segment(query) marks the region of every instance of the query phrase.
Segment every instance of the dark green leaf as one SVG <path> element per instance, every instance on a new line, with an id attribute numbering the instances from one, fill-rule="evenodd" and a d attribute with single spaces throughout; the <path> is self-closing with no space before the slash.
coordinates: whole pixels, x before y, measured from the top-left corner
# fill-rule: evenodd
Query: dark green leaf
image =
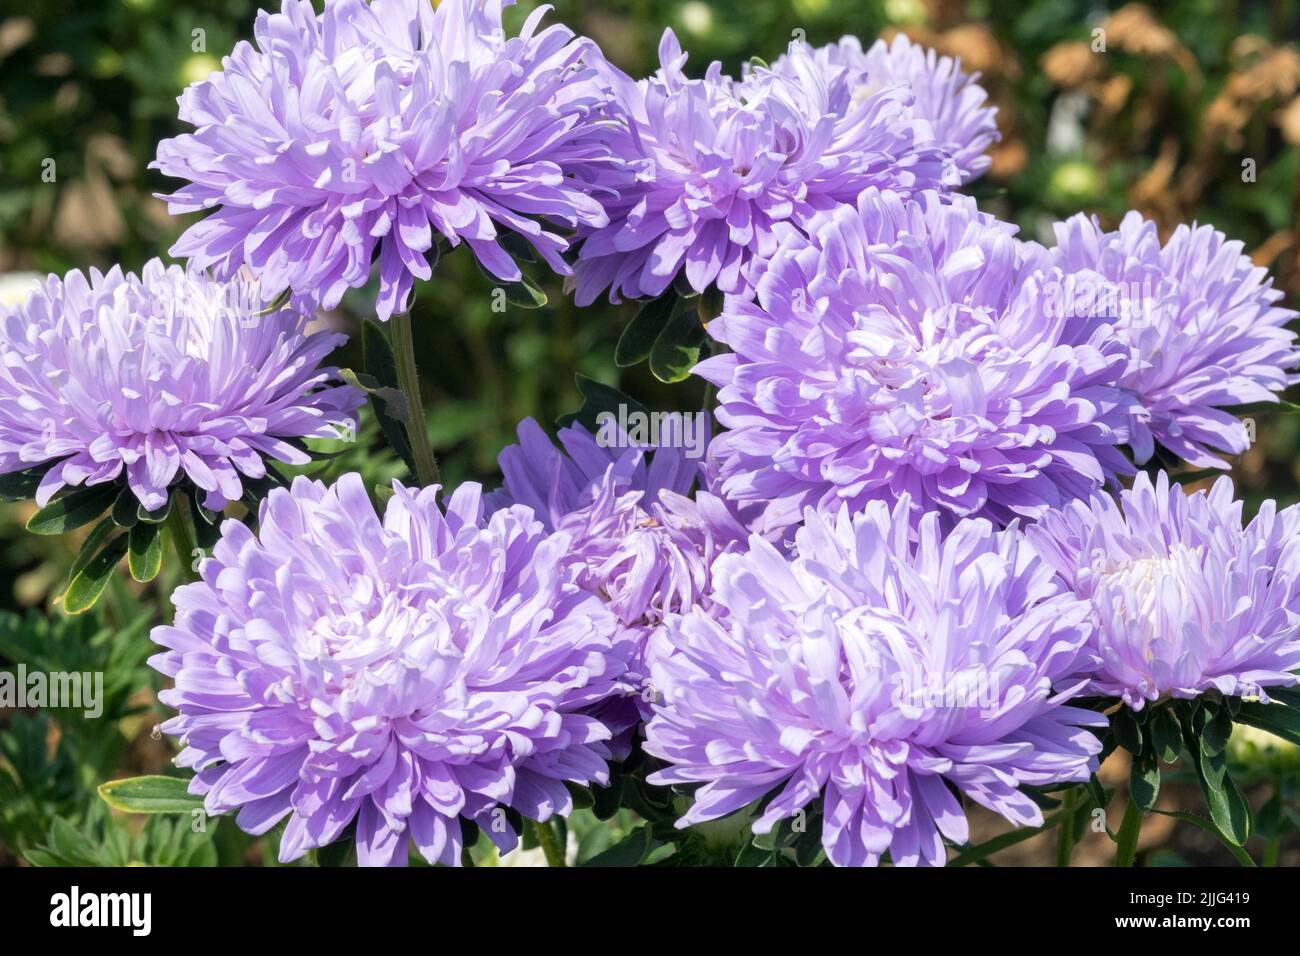
<path id="1" fill-rule="evenodd" d="M 1139 756 L 1133 758 L 1131 766 L 1130 784 L 1131 798 L 1141 810 L 1153 809 L 1159 794 L 1161 779 L 1161 773 L 1158 759 L 1152 750 L 1148 750 Z"/>
<path id="2" fill-rule="evenodd" d="M 649 827 L 643 825 L 636 828 L 618 843 L 582 864 L 585 867 L 636 867 L 657 847 L 657 841 L 653 840 Z"/>
<path id="3" fill-rule="evenodd" d="M 583 404 L 578 412 L 563 416 L 559 419 L 558 424 L 563 427 L 575 422 L 582 425 L 594 434 L 599 432 L 605 412 L 618 418 L 620 406 L 626 409 L 628 415 L 634 412 L 649 416 L 644 405 L 616 388 L 606 385 L 582 375 L 575 375 L 577 387 L 584 400 Z"/>
<path id="4" fill-rule="evenodd" d="M 682 302 L 672 313 L 651 347 L 649 361 L 651 372 L 661 381 L 668 383 L 680 382 L 689 377 L 691 370 L 699 361 L 700 349 L 707 338 L 707 334 L 696 310 L 694 302 Z"/>
<path id="5" fill-rule="evenodd" d="M 1211 822 L 1195 814 L 1183 811 L 1173 811 L 1155 810 L 1154 812 L 1181 820 L 1195 826 L 1219 840 L 1232 854 L 1242 866 L 1255 867 L 1256 863 L 1242 847 L 1230 842 L 1220 830 Z"/>
<path id="6" fill-rule="evenodd" d="M 63 597 L 64 610 L 71 615 L 81 613 L 93 607 L 107 585 L 118 563 L 126 553 L 128 545 L 128 535 L 121 534 L 109 541 L 73 578 Z"/>
<path id="7" fill-rule="evenodd" d="M 510 304 L 526 309 L 538 309 L 543 307 L 548 303 L 548 298 L 542 289 L 525 275 L 519 282 L 511 283 L 504 283 L 497 279 L 498 287 L 504 291 L 506 299 Z"/>
<path id="8" fill-rule="evenodd" d="M 1125 706 L 1121 706 L 1111 717 L 1111 727 L 1117 743 L 1131 754 L 1136 755 L 1142 752 L 1143 738 L 1142 731 L 1132 710 Z"/>
<path id="9" fill-rule="evenodd" d="M 69 571 L 68 580 L 69 584 L 98 552 L 116 526 L 115 521 L 110 517 L 101 520 L 86 537 Z"/>
<path id="10" fill-rule="evenodd" d="M 143 522 L 138 522 L 129 530 L 128 565 L 131 576 L 138 582 L 147 582 L 153 580 L 161 569 L 163 533 L 161 525 Z"/>
<path id="11" fill-rule="evenodd" d="M 10 502 L 27 500 L 33 498 L 43 476 L 55 463 L 46 463 L 34 468 L 0 475 L 0 501 Z"/>
<path id="12" fill-rule="evenodd" d="M 27 523 L 27 530 L 40 535 L 60 534 L 87 524 L 96 519 L 112 506 L 119 492 L 117 484 L 107 483 L 63 492 L 33 515 Z"/>
<path id="13" fill-rule="evenodd" d="M 154 511 L 148 511 L 142 504 L 137 507 L 137 517 L 139 521 L 156 524 L 161 524 L 165 522 L 170 515 L 173 502 L 173 497 L 169 496 L 165 504 L 160 508 Z"/>
<path id="14" fill-rule="evenodd" d="M 1147 728 L 1156 755 L 1166 763 L 1172 763 L 1177 760 L 1182 748 L 1181 728 L 1173 711 L 1167 707 L 1160 707 L 1154 711 L 1148 721 Z"/>
<path id="15" fill-rule="evenodd" d="M 132 490 L 128 487 L 123 487 L 112 505 L 111 516 L 113 521 L 119 526 L 125 528 L 133 527 L 139 521 L 139 502 Z"/>
<path id="16" fill-rule="evenodd" d="M 616 347 L 615 360 L 620 367 L 631 367 L 647 360 L 656 341 L 681 302 L 676 293 L 671 290 L 658 298 L 645 302 L 621 335 Z"/>
<path id="17" fill-rule="evenodd" d="M 406 465 L 411 474 L 417 473 L 413 456 L 403 423 L 409 420 L 406 400 L 400 389 L 396 360 L 389 337 L 377 323 L 367 319 L 362 326 L 363 363 L 372 387 L 367 389 L 371 406 L 385 438 Z"/>
<path id="18" fill-rule="evenodd" d="M 1300 745 L 1300 712 L 1280 702 L 1267 704 L 1256 701 L 1242 703 L 1237 716 L 1237 721 L 1266 731 L 1292 743 Z M 1280 696 L 1277 692 L 1270 690 L 1270 696 Z"/>

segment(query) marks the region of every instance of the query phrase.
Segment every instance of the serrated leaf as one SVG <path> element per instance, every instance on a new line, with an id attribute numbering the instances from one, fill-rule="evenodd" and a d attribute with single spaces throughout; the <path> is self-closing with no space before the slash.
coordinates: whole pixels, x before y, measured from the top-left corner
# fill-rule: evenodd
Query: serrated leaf
<path id="1" fill-rule="evenodd" d="M 127 552 L 129 536 L 120 534 L 107 542 L 81 569 L 73 578 L 63 596 L 64 609 L 69 614 L 79 614 L 93 607 L 107 585 L 118 563 Z"/>
<path id="2" fill-rule="evenodd" d="M 644 303 L 620 336 L 615 353 L 615 363 L 621 367 L 632 367 L 649 359 L 653 346 L 674 312 L 681 305 L 681 299 L 671 290 L 658 298 Z"/>
<path id="3" fill-rule="evenodd" d="M 96 519 L 112 506 L 120 490 L 118 485 L 109 483 L 64 492 L 32 515 L 27 524 L 27 530 L 39 535 L 52 535 L 64 533 L 87 524 Z"/>
<path id="4" fill-rule="evenodd" d="M 688 378 L 693 367 L 698 363 L 701 348 L 707 338 L 707 334 L 693 303 L 686 302 L 678 304 L 652 345 L 649 356 L 649 363 L 652 374 L 664 383 L 676 383 Z"/>
<path id="5" fill-rule="evenodd" d="M 143 582 L 152 581 L 161 570 L 163 533 L 161 525 L 143 522 L 138 522 L 128 532 L 128 565 L 130 574 L 136 581 Z"/>
<path id="6" fill-rule="evenodd" d="M 153 775 L 115 780 L 100 785 L 98 791 L 101 798 L 110 806 L 123 812 L 148 814 L 167 813 L 189 813 L 204 806 L 203 796 L 188 793 L 188 781 L 180 778 Z"/>

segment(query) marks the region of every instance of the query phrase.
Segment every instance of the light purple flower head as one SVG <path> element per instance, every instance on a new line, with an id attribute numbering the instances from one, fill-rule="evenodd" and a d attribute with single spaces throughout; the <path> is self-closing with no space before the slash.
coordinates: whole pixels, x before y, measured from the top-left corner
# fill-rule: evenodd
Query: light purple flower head
<path id="1" fill-rule="evenodd" d="M 64 486 L 95 485 L 123 479 L 147 511 L 163 507 L 172 483 L 187 479 L 206 493 L 203 503 L 216 511 L 242 496 L 243 478 L 264 478 L 267 458 L 298 465 L 310 461 L 298 439 L 337 437 L 339 427 L 354 427 L 362 393 L 336 382 L 336 370 L 320 364 L 346 337 L 340 334 L 307 331 L 308 315 L 271 303 L 262 286 L 239 278 L 227 283 L 154 259 L 136 276 L 115 267 L 107 273 L 73 271 L 62 279 L 52 275 L 20 305 L 0 308 L 0 474 L 48 466 L 35 497 L 42 506 Z"/>
<path id="2" fill-rule="evenodd" d="M 1122 384 L 1136 396 L 1131 440 L 1137 461 L 1142 464 L 1152 456 L 1155 442 L 1197 467 L 1229 467 L 1215 452 L 1241 453 L 1249 446 L 1244 423 L 1224 409 L 1249 403 L 1277 401 L 1275 393 L 1300 380 L 1294 371 L 1300 364 L 1295 334 L 1284 327 L 1298 314 L 1278 305 L 1283 293 L 1273 287 L 1264 268 L 1255 266 L 1243 252 L 1243 245 L 1208 226 L 1179 226 L 1162 247 L 1155 224 L 1130 211 L 1116 231 L 1104 232 L 1096 220 L 1080 214 L 1056 226 L 1055 260 L 1071 279 L 1059 306 L 1071 316 L 1104 316 L 1130 348 L 1132 358 Z"/>
<path id="3" fill-rule="evenodd" d="M 935 513 L 924 516 L 916 541 L 906 495 L 893 508 L 875 500 L 854 516 L 843 505 L 830 516 L 810 510 L 796 536 L 797 556 L 789 560 L 756 535 L 747 553 L 721 556 L 714 565 L 714 608 L 671 619 L 652 641 L 652 680 L 658 695 L 644 748 L 670 765 L 648 778 L 653 784 L 702 784 L 680 826 L 716 819 L 772 794 L 752 828 L 761 834 L 822 798 L 822 844 L 835 865 L 875 865 L 887 851 L 895 865 L 942 865 L 946 858 L 944 839 L 960 844 L 969 839 L 963 797 L 1020 825 L 1039 825 L 1043 814 L 1021 787 L 1087 780 L 1101 746 L 1086 726 L 1105 725 L 1104 717 L 1065 703 L 1084 683 L 1063 680 L 1078 668 L 1088 634 L 1088 607 L 1065 592 L 1049 566 L 1025 546 L 1018 530 L 998 532 L 982 518 L 963 521 L 944 539 Z"/>
<path id="4" fill-rule="evenodd" d="M 901 32 L 889 42 L 879 38 L 865 53 L 858 38 L 848 35 L 836 43 L 816 49 L 813 54 L 816 63 L 829 79 L 842 69 L 856 75 L 854 97 L 865 102 L 878 90 L 901 85 L 913 96 L 909 109 L 915 120 L 929 122 L 934 139 L 952 166 L 945 179 L 960 186 L 985 173 L 991 164 L 987 147 L 1000 138 L 995 121 L 996 108 L 986 105 L 988 94 L 978 82 L 979 74 L 964 74 L 958 61 L 913 42 Z M 772 64 L 772 69 L 794 76 L 799 66 L 785 54 Z"/>
<path id="5" fill-rule="evenodd" d="M 330 487 L 301 478 L 263 501 L 258 535 L 232 520 L 201 572 L 203 580 L 175 591 L 176 625 L 154 628 L 153 641 L 168 649 L 150 662 L 176 684 L 159 698 L 181 712 L 162 728 L 183 738 L 178 764 L 198 771 L 191 785 L 212 815 L 238 810 L 237 825 L 257 835 L 288 819 L 279 847 L 282 862 L 336 841 L 354 821 L 361 865 L 405 865 L 410 843 L 431 863 L 460 864 L 461 820 L 477 822 L 504 853 L 517 842 L 503 808 L 540 820 L 570 812 L 573 803 L 564 782 L 606 782 L 609 728 L 583 711 L 620 689 L 623 662 L 612 652 L 613 618 L 597 598 L 578 586 L 565 558 L 571 542 L 566 534 L 548 535 L 526 507 L 509 508 L 484 518 L 479 486 L 463 485 L 440 510 L 435 487 L 409 490 L 396 483 L 383 518 L 378 518 L 359 475 L 349 474 Z"/>
<path id="6" fill-rule="evenodd" d="M 256 46 L 241 41 L 223 62 L 223 70 L 184 91 L 179 117 L 197 130 L 160 143 L 155 168 L 191 183 L 168 197 L 172 213 L 216 209 L 188 230 L 171 251 L 228 275 L 246 264 L 269 285 L 319 296 L 326 308 L 336 305 L 347 288 L 364 285 L 377 256 L 381 286 L 377 313 L 384 319 L 407 308 L 413 280 L 430 278 L 438 235 L 454 246 L 464 240 L 487 270 L 505 282 L 521 279 L 520 269 L 498 241 L 503 230 L 523 236 L 554 270 L 569 273 L 561 255 L 569 243 L 556 227 L 603 226 L 607 220 L 596 193 L 611 161 L 600 119 L 609 98 L 592 65 L 602 60 L 595 44 L 558 25 L 537 32 L 547 6 L 532 13 L 518 37 L 506 39 L 502 26 L 502 0 L 445 0 L 434 8 L 425 0 L 329 0 L 319 17 L 308 0 L 285 0 L 281 14 L 259 13 L 255 29 Z"/>
<path id="7" fill-rule="evenodd" d="M 615 149 L 630 163 L 629 178 L 619 185 L 620 197 L 610 205 L 608 227 L 584 230 L 576 271 L 577 302 L 588 305 L 608 287 L 611 300 L 660 296 L 681 272 L 693 290 L 702 292 L 714 284 L 725 292 L 742 292 L 744 268 L 753 257 L 771 256 L 784 232 L 806 229 L 817 214 L 854 200 L 869 185 L 909 192 L 943 185 L 943 154 L 932 142 L 928 124 L 912 118 L 907 91 L 897 85 L 862 96 L 855 74 L 846 69 L 822 75 L 805 48 L 790 52 L 791 68 L 782 73 L 761 69 L 741 83 L 723 74 L 715 62 L 702 79 L 688 79 L 683 70 L 686 57 L 670 29 L 660 44 L 660 71 L 637 83 L 609 67 L 610 79 L 627 122 L 626 139 Z"/>
<path id="8" fill-rule="evenodd" d="M 1132 467 L 1116 447 L 1128 418 L 1117 382 L 1128 353 L 1100 322 L 1088 328 L 1046 314 L 1041 290 L 1056 274 L 1043 266 L 1045 250 L 1015 238 L 1014 228 L 978 211 L 972 199 L 924 194 L 915 200 L 868 189 L 856 205 L 837 208 L 810 238 L 793 234 L 754 274 L 756 298 L 729 297 L 722 317 L 708 324 L 708 333 L 732 350 L 698 364 L 696 373 L 720 386 L 718 420 L 730 429 L 712 442 L 724 496 L 739 501 L 766 501 L 765 528 L 796 523 L 805 506 L 862 508 L 868 501 L 909 495 L 915 511 L 939 510 L 947 522 L 978 514 L 1002 523 L 1087 494 Z"/>
<path id="9" fill-rule="evenodd" d="M 1154 485 L 1144 472 L 1138 475 L 1131 491 L 1122 492 L 1119 503 L 1106 494 L 1047 515 L 1028 532 L 1031 541 L 1081 599 L 1090 602 L 1096 629 L 1092 648 L 1099 661 L 1090 673 L 1092 693 L 1121 697 L 1133 710 L 1166 697 L 1192 698 L 1212 689 L 1228 696 L 1267 697 L 1264 687 L 1295 685 L 1300 664 L 1300 507 L 1277 510 L 1274 501 L 1266 501 L 1253 521 L 1243 526 L 1241 502 L 1233 500 L 1233 484 L 1227 476 L 1217 479 L 1211 491 L 1187 495 L 1161 471 Z"/>
<path id="10" fill-rule="evenodd" d="M 558 437 L 564 450 L 557 449 L 534 420 L 526 419 L 518 425 L 519 444 L 505 448 L 499 457 L 505 485 L 487 497 L 489 508 L 528 505 L 550 529 L 570 536 L 569 559 L 580 568 L 579 583 L 605 601 L 618 619 L 630 662 L 627 681 L 642 715 L 649 714 L 640 693 L 647 673 L 644 655 L 649 634 L 671 613 L 686 612 L 709 601 L 711 591 L 710 568 L 716 555 L 745 546 L 746 530 L 720 498 L 702 491 L 688 497 L 700 471 L 668 434 L 654 451 L 633 445 L 603 428 L 595 435 L 578 423 L 560 430 Z M 627 726 L 636 723 L 636 711 L 626 710 Z"/>

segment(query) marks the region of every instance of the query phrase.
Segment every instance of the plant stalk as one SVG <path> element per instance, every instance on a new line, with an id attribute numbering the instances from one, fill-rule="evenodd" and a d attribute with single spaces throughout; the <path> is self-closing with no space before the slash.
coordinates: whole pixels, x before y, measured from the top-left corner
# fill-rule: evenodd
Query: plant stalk
<path id="1" fill-rule="evenodd" d="M 421 399 L 418 375 L 414 352 L 410 315 L 409 311 L 393 315 L 389 322 L 400 388 L 406 400 L 407 419 L 405 426 L 416 470 L 416 480 L 421 487 L 438 483 L 440 478 L 436 460 L 429 440 L 424 407 Z"/>
<path id="2" fill-rule="evenodd" d="M 543 852 L 549 867 L 567 867 L 564 848 L 560 844 L 553 826 L 548 822 L 544 823 L 528 820 L 527 825 L 531 828 L 533 835 Z"/>

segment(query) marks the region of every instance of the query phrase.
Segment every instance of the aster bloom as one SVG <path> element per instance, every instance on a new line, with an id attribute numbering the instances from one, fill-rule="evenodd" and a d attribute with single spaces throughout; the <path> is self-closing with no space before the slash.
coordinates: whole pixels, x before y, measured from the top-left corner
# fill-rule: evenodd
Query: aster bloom
<path id="1" fill-rule="evenodd" d="M 263 287 L 240 278 L 224 284 L 197 270 L 165 265 L 155 258 L 137 276 L 117 269 L 50 277 L 20 305 L 0 308 L 0 473 L 46 468 L 35 496 L 41 506 L 66 486 L 94 486 L 123 479 L 145 510 L 156 511 L 166 503 L 171 484 L 186 479 L 205 492 L 204 505 L 217 511 L 242 495 L 244 480 L 266 476 L 265 458 L 298 465 L 311 461 L 299 439 L 337 437 L 339 428 L 354 427 L 362 393 L 337 382 L 336 370 L 320 364 L 346 337 L 340 334 L 307 331 L 308 315 L 268 302 Z"/>
<path id="2" fill-rule="evenodd" d="M 886 852 L 897 865 L 942 865 L 946 859 L 944 840 L 966 843 L 968 831 L 962 796 L 1020 825 L 1041 825 L 1042 812 L 1021 787 L 1087 780 L 1101 746 L 1087 727 L 1105 725 L 1103 716 L 1067 704 L 1084 682 L 1065 680 L 1079 665 L 1089 633 L 1087 606 L 1062 589 L 1049 566 L 1024 545 L 1018 530 L 998 532 L 985 519 L 967 519 L 942 538 L 937 514 L 927 514 L 914 534 L 906 495 L 892 508 L 875 500 L 854 516 L 845 506 L 828 515 L 809 510 L 796 538 L 797 556 L 789 560 L 756 535 L 747 553 L 724 555 L 714 563 L 714 609 L 672 618 L 653 640 L 652 678 L 659 695 L 645 749 L 670 765 L 648 778 L 653 784 L 701 785 L 679 827 L 716 819 L 771 794 L 752 828 L 762 834 L 822 798 L 822 844 L 834 865 L 876 865 Z"/>
<path id="3" fill-rule="evenodd" d="M 730 429 L 711 444 L 723 496 L 743 502 L 765 501 L 764 528 L 795 523 L 806 506 L 861 508 L 870 501 L 909 495 L 916 512 L 938 510 L 948 522 L 978 514 L 1003 524 L 1018 516 L 1035 517 L 1054 504 L 1084 496 L 1132 467 L 1116 447 L 1128 418 L 1123 395 L 1116 385 L 1128 353 L 1100 320 L 1086 327 L 1042 308 L 1042 287 L 1061 278 L 1044 263 L 1044 249 L 1015 239 L 1014 228 L 978 211 L 972 199 L 924 194 L 915 200 L 868 189 L 856 205 L 836 209 L 811 237 L 790 236 L 754 276 L 756 297 L 728 297 L 722 317 L 708 324 L 708 333 L 732 350 L 699 363 L 694 372 L 720 387 L 717 419 Z"/>
<path id="4" fill-rule="evenodd" d="M 1277 509 L 1274 502 L 1266 501 L 1253 521 L 1243 525 L 1241 501 L 1234 501 L 1232 481 L 1224 475 L 1209 490 L 1187 495 L 1161 471 L 1154 484 L 1142 473 L 1118 501 L 1102 494 L 1048 515 L 1028 531 L 1032 542 L 1080 598 L 1090 603 L 1096 628 L 1093 649 L 1099 662 L 1089 674 L 1094 693 L 1119 697 L 1135 710 L 1165 697 L 1192 698 L 1212 689 L 1226 695 L 1268 698 L 1264 687 L 1295 685 L 1300 664 L 1300 508 Z"/>
<path id="5" fill-rule="evenodd" d="M 628 180 L 618 185 L 619 198 L 609 205 L 609 226 L 583 229 L 576 271 L 577 303 L 590 304 L 608 287 L 611 300 L 660 296 L 679 274 L 699 293 L 714 285 L 725 292 L 742 292 L 744 267 L 752 258 L 772 255 L 783 232 L 806 229 L 817 214 L 854 200 L 869 185 L 906 192 L 942 186 L 945 165 L 927 124 L 911 117 L 908 92 L 898 85 L 863 95 L 855 74 L 846 69 L 819 74 L 807 50 L 793 49 L 789 71 L 762 70 L 741 83 L 723 74 L 714 62 L 703 79 L 688 79 L 682 70 L 687 59 L 670 29 L 660 43 L 660 71 L 639 83 L 607 68 L 628 128 L 614 149 L 628 161 Z"/>
<path id="6" fill-rule="evenodd" d="M 1182 459 L 1199 467 L 1228 467 L 1215 452 L 1242 453 L 1249 445 L 1244 423 L 1224 409 L 1249 403 L 1277 401 L 1276 393 L 1299 381 L 1300 352 L 1285 325 L 1298 314 L 1277 304 L 1283 295 L 1243 252 L 1243 245 L 1208 226 L 1179 226 L 1162 246 L 1154 223 L 1131 211 L 1114 232 L 1103 232 L 1097 221 L 1081 214 L 1057 225 L 1054 256 L 1071 281 L 1063 289 L 1059 308 L 1072 317 L 1105 316 L 1129 347 L 1133 358 L 1122 384 L 1136 396 L 1131 442 L 1138 463 L 1151 459 L 1156 441 Z"/>
<path id="7" fill-rule="evenodd" d="M 946 179 L 957 185 L 965 184 L 985 173 L 991 164 L 987 149 L 999 136 L 995 120 L 996 108 L 986 105 L 988 94 L 978 81 L 980 75 L 963 73 L 959 61 L 912 42 L 905 34 L 898 34 L 889 42 L 877 40 L 865 53 L 857 37 L 849 36 L 812 52 L 818 67 L 829 75 L 840 69 L 857 75 L 854 98 L 866 101 L 879 89 L 901 85 L 911 93 L 910 112 L 915 119 L 928 122 L 935 140 L 952 166 Z M 783 56 L 773 63 L 771 69 L 793 75 L 797 69 L 789 57 Z"/>
<path id="8" fill-rule="evenodd" d="M 507 508 L 485 518 L 479 486 L 463 485 L 440 510 L 435 487 L 408 489 L 396 483 L 383 518 L 378 518 L 359 475 L 349 473 L 331 487 L 302 478 L 263 501 L 258 535 L 230 520 L 198 582 L 175 591 L 176 625 L 153 630 L 153 641 L 168 649 L 150 662 L 176 684 L 159 698 L 181 712 L 162 726 L 183 739 L 178 764 L 197 770 L 190 787 L 213 815 L 238 810 L 237 824 L 259 835 L 287 817 L 279 854 L 284 862 L 337 840 L 354 821 L 361 865 L 404 865 L 412 842 L 429 863 L 460 864 L 461 820 L 477 822 L 504 853 L 516 844 L 504 809 L 538 820 L 570 812 L 573 803 L 563 782 L 606 782 L 609 728 L 583 712 L 617 689 L 622 663 L 611 652 L 612 617 L 597 598 L 577 586 L 566 562 L 568 535 L 548 535 L 526 507 Z"/>
<path id="9" fill-rule="evenodd" d="M 709 569 L 716 555 L 744 546 L 746 531 L 724 501 L 704 491 L 688 497 L 701 469 L 687 458 L 670 432 L 654 451 L 628 443 L 625 435 L 607 436 L 604 429 L 595 436 L 578 423 L 559 431 L 562 449 L 556 448 L 535 421 L 526 418 L 518 427 L 519 444 L 505 448 L 500 457 L 504 487 L 488 496 L 489 508 L 529 505 L 549 530 L 561 531 L 571 538 L 569 557 L 580 569 L 579 583 L 601 597 L 618 619 L 629 660 L 626 680 L 633 695 L 642 690 L 647 670 L 644 657 L 649 634 L 671 613 L 684 612 L 708 602 L 711 589 Z M 624 727 L 637 722 L 634 712 L 624 710 Z M 637 699 L 640 714 L 645 715 L 644 698 Z"/>
<path id="10" fill-rule="evenodd" d="M 601 126 L 607 95 L 592 65 L 601 59 L 595 44 L 558 25 L 538 31 L 546 6 L 533 12 L 517 38 L 504 37 L 501 0 L 445 0 L 434 9 L 426 0 L 329 0 L 319 17 L 308 0 L 285 0 L 280 14 L 258 13 L 254 45 L 242 41 L 223 62 L 223 71 L 187 89 L 180 99 L 180 117 L 196 131 L 161 142 L 154 167 L 191 183 L 167 198 L 172 213 L 216 210 L 188 230 L 171 251 L 228 275 L 247 265 L 269 285 L 317 295 L 326 308 L 336 305 L 347 288 L 364 285 L 377 256 L 381 286 L 377 306 L 380 319 L 407 309 L 413 281 L 430 278 L 437 235 L 452 245 L 465 241 L 488 272 L 505 281 L 520 281 L 521 271 L 499 241 L 506 232 L 524 237 L 556 272 L 569 273 L 561 255 L 569 243 L 556 227 L 603 226 L 606 214 L 593 196 L 612 161 Z"/>

